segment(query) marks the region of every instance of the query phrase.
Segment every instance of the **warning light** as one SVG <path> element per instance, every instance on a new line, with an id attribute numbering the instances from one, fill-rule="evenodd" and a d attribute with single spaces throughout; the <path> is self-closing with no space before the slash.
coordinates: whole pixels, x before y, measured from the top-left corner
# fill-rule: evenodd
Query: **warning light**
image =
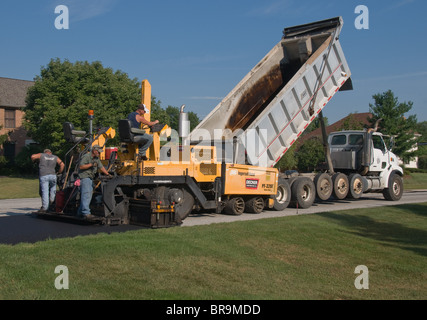
<path id="1" fill-rule="evenodd" d="M 94 114 L 94 110 L 89 110 L 88 114 L 89 116 L 93 116 Z"/>

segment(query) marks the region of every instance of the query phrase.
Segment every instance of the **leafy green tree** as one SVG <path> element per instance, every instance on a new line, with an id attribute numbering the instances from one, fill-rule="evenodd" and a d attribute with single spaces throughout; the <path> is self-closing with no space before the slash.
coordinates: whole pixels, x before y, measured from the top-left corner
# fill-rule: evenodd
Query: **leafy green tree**
<path id="1" fill-rule="evenodd" d="M 7 141 L 8 137 L 8 134 L 7 133 L 5 134 L 0 135 L 0 146 L 4 144 L 3 143 Z M 0 131 L 4 128 L 2 127 L 4 126 L 0 125 Z"/>
<path id="2" fill-rule="evenodd" d="M 8 161 L 5 156 L 1 155 L 0 158 L 0 171 L 7 165 Z M 0 135 L 0 146 L 2 146 L 8 139 L 8 135 L 7 133 L 5 134 Z M 0 126 L 0 130 L 2 130 L 3 126 L 1 124 Z"/>
<path id="3" fill-rule="evenodd" d="M 151 115 L 150 117 L 151 121 L 158 120 L 159 120 L 160 123 L 169 125 L 170 121 L 170 117 L 168 113 L 161 107 L 161 101 L 156 99 L 157 98 L 153 97 L 151 103 Z"/>
<path id="4" fill-rule="evenodd" d="M 114 71 L 110 68 L 104 68 L 100 62 L 79 62 L 72 63 L 67 60 L 52 59 L 47 66 L 41 68 L 41 73 L 35 79 L 35 84 L 29 90 L 27 97 L 25 110 L 25 126 L 32 138 L 37 141 L 44 147 L 48 147 L 58 154 L 64 154 L 69 147 L 65 142 L 62 126 L 65 121 L 72 122 L 76 129 L 89 131 L 88 110 L 94 110 L 94 116 L 93 127 L 110 127 L 117 128 L 118 120 L 126 117 L 128 113 L 134 111 L 141 100 L 141 87 L 137 79 L 129 79 L 128 75 L 120 71 Z"/>
<path id="5" fill-rule="evenodd" d="M 166 109 L 166 113 L 169 115 L 170 121 L 168 124 L 171 128 L 177 131 L 178 131 L 179 127 L 179 117 L 180 111 L 178 107 L 174 107 L 169 105 Z"/>
<path id="6" fill-rule="evenodd" d="M 312 137 L 314 138 L 309 139 L 303 143 L 296 154 L 297 159 L 298 163 L 298 169 L 302 171 L 311 171 L 315 169 L 320 163 L 325 161 L 325 154 L 323 145 L 321 139 L 317 137 Z"/>
<path id="7" fill-rule="evenodd" d="M 319 117 L 316 117 L 313 121 L 307 128 L 303 133 L 303 135 L 305 135 L 321 127 L 321 125 Z M 329 124 L 329 121 L 327 117 L 323 117 L 325 125 L 326 128 Z"/>
<path id="8" fill-rule="evenodd" d="M 64 155 L 70 146 L 65 140 L 62 126 L 64 122 L 71 122 L 77 130 L 89 131 L 88 110 L 94 110 L 93 130 L 99 127 L 111 127 L 116 129 L 116 138 L 108 144 L 118 144 L 118 120 L 126 118 L 129 113 L 135 111 L 137 106 L 141 101 L 141 83 L 136 79 L 130 79 L 127 74 L 120 71 L 115 71 L 110 68 L 104 68 L 100 62 L 79 62 L 72 63 L 67 60 L 52 59 L 47 66 L 42 67 L 40 75 L 36 77 L 34 86 L 30 88 L 27 97 L 25 110 L 25 127 L 28 131 L 30 136 L 40 144 L 43 148 L 48 147 L 59 155 Z M 151 120 L 158 120 L 178 130 L 179 108 L 169 106 L 165 111 L 161 106 L 161 101 L 152 96 L 151 107 Z M 195 113 L 190 112 L 189 117 L 193 129 L 200 121 Z"/>
<path id="9" fill-rule="evenodd" d="M 293 170 L 297 169 L 298 162 L 295 151 L 297 147 L 297 143 L 291 146 L 291 147 L 279 161 L 275 166 L 279 171 L 283 172 L 287 170 Z"/>
<path id="10" fill-rule="evenodd" d="M 374 104 L 370 104 L 370 111 L 374 117 L 370 120 L 373 126 L 378 119 L 383 119 L 379 124 L 379 131 L 390 136 L 395 136 L 395 144 L 393 152 L 403 160 L 409 160 L 415 156 L 415 152 L 411 150 L 417 142 L 414 135 L 416 130 L 417 120 L 416 115 L 404 116 L 413 108 L 413 102 L 399 102 L 398 99 L 391 90 L 380 94 L 373 95 Z"/>
<path id="11" fill-rule="evenodd" d="M 34 154 L 43 152 L 44 148 L 43 149 L 40 145 L 34 144 L 30 144 L 32 145 L 25 146 L 19 153 L 15 158 L 14 168 L 18 169 L 20 174 L 37 174 L 38 172 L 38 162 L 33 162 L 31 159 L 31 155 Z"/>
<path id="12" fill-rule="evenodd" d="M 422 121 L 424 122 L 419 122 L 417 125 L 417 132 L 421 135 L 420 142 L 427 142 L 427 121 Z"/>
<path id="13" fill-rule="evenodd" d="M 191 111 L 189 112 L 188 113 L 188 118 L 190 122 L 190 131 L 192 131 L 200 122 L 200 120 L 196 113 L 195 113 Z"/>

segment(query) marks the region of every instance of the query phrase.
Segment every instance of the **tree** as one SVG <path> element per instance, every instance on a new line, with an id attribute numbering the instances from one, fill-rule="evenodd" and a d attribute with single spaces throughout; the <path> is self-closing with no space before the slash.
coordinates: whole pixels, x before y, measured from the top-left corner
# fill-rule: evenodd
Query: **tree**
<path id="1" fill-rule="evenodd" d="M 319 128 L 321 128 L 321 125 L 319 117 L 316 117 L 310 124 L 307 128 L 303 133 L 303 135 L 309 134 L 311 132 Z M 329 121 L 327 117 L 323 117 L 325 125 L 326 128 L 329 124 Z"/>
<path id="2" fill-rule="evenodd" d="M 0 156 L 0 172 L 2 168 L 2 167 L 6 166 L 8 161 L 7 161 L 6 157 L 2 156 Z M 8 139 L 8 134 L 4 134 L 0 135 L 0 146 L 2 146 Z M 3 126 L 1 124 L 0 126 L 0 130 L 2 130 Z"/>
<path id="3" fill-rule="evenodd" d="M 170 116 L 161 106 L 161 101 L 155 99 L 157 98 L 153 97 L 151 103 L 151 115 L 150 117 L 151 121 L 158 120 L 159 120 L 160 123 L 169 125 L 170 121 Z"/>
<path id="4" fill-rule="evenodd" d="M 48 147 L 58 154 L 64 154 L 69 147 L 65 142 L 62 126 L 65 121 L 73 123 L 76 129 L 88 131 L 88 110 L 94 110 L 94 117 L 93 127 L 110 127 L 117 128 L 118 120 L 126 117 L 128 113 L 133 112 L 141 100 L 141 87 L 137 79 L 129 79 L 128 75 L 120 71 L 114 71 L 110 68 L 104 68 L 100 62 L 79 62 L 72 63 L 67 60 L 52 59 L 46 67 L 42 67 L 40 75 L 35 77 L 35 84 L 29 90 L 27 97 L 25 110 L 25 126 L 31 137 L 44 147 Z"/>
<path id="5" fill-rule="evenodd" d="M 314 137 L 304 142 L 298 150 L 296 155 L 298 162 L 298 169 L 302 171 L 311 171 L 315 169 L 320 163 L 325 161 L 325 154 L 323 144 L 321 140 L 317 137 Z"/>
<path id="6" fill-rule="evenodd" d="M 297 147 L 297 143 L 293 144 L 295 145 L 292 145 L 282 158 L 279 161 L 275 166 L 279 171 L 283 172 L 287 170 L 292 170 L 297 169 L 298 162 L 295 151 Z"/>
<path id="7" fill-rule="evenodd" d="M 427 121 L 422 121 L 424 122 L 419 122 L 417 125 L 417 131 L 422 137 L 420 138 L 420 142 L 427 142 Z"/>
<path id="8" fill-rule="evenodd" d="M 0 135 L 0 146 L 8 140 L 8 135 L 7 133 L 5 134 Z M 2 127 L 4 126 L 0 125 L 0 131 L 4 128 Z"/>
<path id="9" fill-rule="evenodd" d="M 407 160 L 413 158 L 415 155 L 414 151 L 411 151 L 417 141 L 414 136 L 416 130 L 417 120 L 416 115 L 404 116 L 413 108 L 413 102 L 404 102 L 400 103 L 391 90 L 388 91 L 381 94 L 377 94 L 373 96 L 375 103 L 370 105 L 370 112 L 374 115 L 370 121 L 373 126 L 378 119 L 382 119 L 379 125 L 379 131 L 386 135 L 395 136 L 395 142 L 393 152 L 403 160 Z"/>

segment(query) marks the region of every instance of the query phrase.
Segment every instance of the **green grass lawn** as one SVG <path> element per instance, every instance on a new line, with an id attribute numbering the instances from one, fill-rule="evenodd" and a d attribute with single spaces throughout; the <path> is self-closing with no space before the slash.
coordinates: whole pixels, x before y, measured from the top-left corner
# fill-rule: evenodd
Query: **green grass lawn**
<path id="1" fill-rule="evenodd" d="M 179 227 L 167 229 L 146 229 L 135 231 L 52 240 L 32 244 L 0 245 L 0 299 L 201 299 L 248 299 L 423 299 L 427 299 L 427 203 L 391 207 L 334 212 L 194 227 Z M 69 271 L 69 290 L 56 290 L 54 284 L 56 277 L 55 267 L 59 265 L 66 265 Z M 369 271 L 369 290 L 359 290 L 355 288 L 355 267 L 365 265 Z"/>
<path id="2" fill-rule="evenodd" d="M 29 198 L 34 198 L 39 197 L 39 182 L 37 178 L 31 177 L 27 178 L 11 177 L 0 177 L 0 199 L 6 199 Z"/>
<path id="3" fill-rule="evenodd" d="M 427 189 L 427 173 L 413 173 L 404 177 L 404 186 L 406 190 L 412 189 L 416 190 L 417 189 Z"/>

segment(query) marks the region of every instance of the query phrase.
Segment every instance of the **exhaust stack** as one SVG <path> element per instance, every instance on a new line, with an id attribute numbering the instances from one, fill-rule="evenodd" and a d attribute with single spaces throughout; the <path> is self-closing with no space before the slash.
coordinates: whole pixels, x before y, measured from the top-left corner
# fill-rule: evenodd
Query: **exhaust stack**
<path id="1" fill-rule="evenodd" d="M 189 136 L 190 132 L 190 122 L 188 118 L 188 113 L 184 112 L 185 105 L 182 105 L 180 109 L 179 122 L 179 137 L 182 138 L 182 141 L 184 145 L 188 144 L 188 140 L 186 138 Z"/>

